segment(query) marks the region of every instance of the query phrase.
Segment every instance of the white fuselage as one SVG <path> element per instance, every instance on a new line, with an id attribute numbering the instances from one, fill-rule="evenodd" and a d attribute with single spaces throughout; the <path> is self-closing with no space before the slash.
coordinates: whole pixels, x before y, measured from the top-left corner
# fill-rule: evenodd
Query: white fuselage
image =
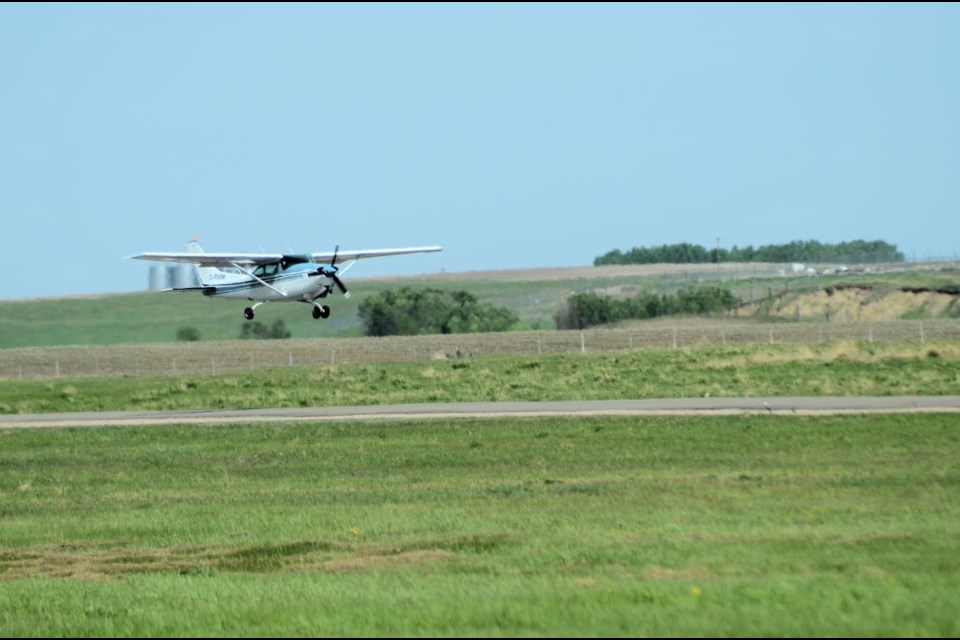
<path id="1" fill-rule="evenodd" d="M 256 277 L 241 273 L 236 273 L 213 268 L 198 268 L 198 274 L 206 296 L 228 299 L 238 299 L 262 302 L 273 301 L 298 301 L 311 302 L 319 297 L 323 297 L 332 290 L 333 280 L 322 273 L 316 263 L 303 263 L 293 264 L 286 267 L 280 263 L 259 266 L 253 273 Z"/>

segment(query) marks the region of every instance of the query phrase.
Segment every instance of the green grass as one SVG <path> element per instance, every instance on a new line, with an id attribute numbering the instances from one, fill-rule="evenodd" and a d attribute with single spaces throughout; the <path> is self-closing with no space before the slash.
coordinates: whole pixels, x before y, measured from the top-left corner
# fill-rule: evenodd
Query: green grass
<path id="1" fill-rule="evenodd" d="M 245 322 L 241 314 L 246 302 L 212 300 L 195 293 L 148 292 L 91 297 L 0 301 L 0 349 L 31 346 L 92 345 L 175 342 L 178 330 L 187 326 L 198 330 L 203 341 L 237 339 Z M 320 322 L 313 320 L 306 304 L 266 304 L 257 310 L 257 320 L 269 325 L 282 319 L 294 338 L 337 338 L 361 336 L 362 328 L 357 309 L 363 298 L 394 286 L 431 287 L 468 291 L 482 302 L 509 308 L 520 316 L 519 329 L 553 330 L 553 318 L 571 291 L 626 287 L 633 291 L 645 289 L 666 292 L 728 276 L 712 274 L 707 266 L 698 274 L 665 273 L 646 276 L 607 276 L 545 280 L 498 280 L 494 271 L 488 280 L 420 279 L 413 277 L 391 280 L 347 280 L 352 296 L 348 299 L 336 295 L 329 304 L 333 311 L 330 319 Z M 742 300 L 759 300 L 788 291 L 795 293 L 848 283 L 887 289 L 902 286 L 938 288 L 957 284 L 957 271 L 908 271 L 882 274 L 850 274 L 820 277 L 747 278 L 724 281 Z"/>
<path id="2" fill-rule="evenodd" d="M 76 378 L 33 381 L 0 381 L 0 414 L 117 410 L 142 410 L 322 406 L 467 401 L 631 399 L 677 397 L 720 397 L 902 395 L 952 395 L 960 391 L 960 350 L 955 343 L 902 344 L 845 343 L 804 346 L 791 344 L 708 346 L 680 349 L 654 348 L 606 353 L 492 357 L 324 367 L 294 367 L 212 375 Z"/>
<path id="3" fill-rule="evenodd" d="M 0 636 L 309 635 L 372 636 L 951 636 L 960 631 L 955 602 L 960 579 L 960 432 L 953 414 L 817 417 L 519 419 L 30 430 L 0 432 Z"/>
<path id="4" fill-rule="evenodd" d="M 902 288 L 927 288 L 933 290 L 944 289 L 955 290 L 960 279 L 960 272 L 955 267 L 933 270 L 913 270 L 891 271 L 880 273 L 862 273 L 850 272 L 842 274 L 820 275 L 813 277 L 771 278 L 756 278 L 730 282 L 731 287 L 735 294 L 745 300 L 762 300 L 771 295 L 776 296 L 783 294 L 812 292 L 831 287 L 854 286 L 872 289 L 881 293 L 887 293 Z"/>
<path id="5" fill-rule="evenodd" d="M 960 585 L 960 436 L 956 413 L 819 418 L 760 415 L 720 418 L 612 418 L 383 421 L 0 431 L 0 636 L 922 636 L 955 637 L 960 630 L 954 599 Z M 738 346 L 529 357 L 492 357 L 366 365 L 286 368 L 236 374 L 0 381 L 0 412 L 320 405 L 477 400 L 718 396 L 955 394 L 960 386 L 960 351 L 955 343 Z"/>
<path id="6" fill-rule="evenodd" d="M 196 327 L 202 340 L 227 340 L 239 338 L 244 319 L 241 310 L 250 303 L 209 299 L 195 293 L 147 292 L 82 298 L 0 301 L 0 348 L 36 346 L 148 343 L 175 341 L 178 328 Z M 258 308 L 256 319 L 269 326 L 276 320 L 282 320 L 294 338 L 328 338 L 361 336 L 363 328 L 356 309 L 363 299 L 387 288 L 400 286 L 429 287 L 469 291 L 482 301 L 514 310 L 521 318 L 520 328 L 553 329 L 553 315 L 571 289 L 581 289 L 639 280 L 635 278 L 605 278 L 538 281 L 479 281 L 421 280 L 406 278 L 401 283 L 375 280 L 348 281 L 352 297 L 346 299 L 338 295 L 329 302 L 333 313 L 328 320 L 318 321 L 312 318 L 309 305 L 301 304 L 267 304 Z"/>

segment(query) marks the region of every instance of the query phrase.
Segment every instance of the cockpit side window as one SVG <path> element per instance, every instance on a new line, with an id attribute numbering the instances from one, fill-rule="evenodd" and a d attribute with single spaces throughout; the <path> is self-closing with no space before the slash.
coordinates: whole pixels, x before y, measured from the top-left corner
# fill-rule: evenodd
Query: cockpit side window
<path id="1" fill-rule="evenodd" d="M 276 274 L 280 263 L 269 263 L 259 266 L 252 272 L 258 277 L 271 276 Z"/>

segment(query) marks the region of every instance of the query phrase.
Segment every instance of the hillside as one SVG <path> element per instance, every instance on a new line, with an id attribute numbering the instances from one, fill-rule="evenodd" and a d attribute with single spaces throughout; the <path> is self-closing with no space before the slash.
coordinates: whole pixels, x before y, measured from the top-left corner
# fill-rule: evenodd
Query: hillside
<path id="1" fill-rule="evenodd" d="M 258 310 L 257 320 L 268 325 L 281 319 L 294 338 L 342 338 L 359 336 L 362 330 L 356 308 L 363 298 L 393 286 L 427 286 L 469 291 L 481 301 L 511 308 L 521 319 L 520 329 L 553 330 L 553 318 L 571 292 L 594 290 L 609 295 L 628 295 L 644 288 L 662 292 L 706 282 L 722 281 L 749 305 L 740 310 L 740 317 L 755 316 L 763 320 L 825 320 L 829 304 L 831 320 L 853 321 L 887 317 L 957 317 L 960 308 L 942 295 L 893 295 L 899 289 L 942 289 L 960 284 L 960 274 L 955 265 L 897 265 L 897 269 L 813 277 L 793 272 L 788 265 L 760 264 L 725 264 L 715 265 L 631 265 L 427 274 L 415 276 L 348 279 L 352 295 L 348 300 L 337 295 L 330 303 L 334 314 L 326 321 L 313 320 L 306 305 L 268 304 Z M 230 340 L 238 338 L 245 321 L 242 316 L 243 302 L 212 300 L 190 293 L 141 292 L 115 295 L 0 301 L 0 348 L 66 345 L 100 345 L 176 341 L 177 331 L 185 327 L 196 328 L 202 340 Z M 840 289 L 851 285 L 863 290 Z"/>

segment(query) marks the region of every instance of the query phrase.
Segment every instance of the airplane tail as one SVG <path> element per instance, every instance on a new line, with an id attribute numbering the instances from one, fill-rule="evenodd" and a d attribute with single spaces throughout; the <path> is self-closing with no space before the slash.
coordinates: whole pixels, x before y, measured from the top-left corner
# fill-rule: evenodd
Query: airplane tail
<path id="1" fill-rule="evenodd" d="M 194 265 L 197 281 L 201 287 L 211 287 L 215 282 L 223 280 L 222 271 L 215 267 L 206 267 L 198 265 Z M 187 252 L 201 254 L 204 252 L 196 237 L 187 244 Z"/>

